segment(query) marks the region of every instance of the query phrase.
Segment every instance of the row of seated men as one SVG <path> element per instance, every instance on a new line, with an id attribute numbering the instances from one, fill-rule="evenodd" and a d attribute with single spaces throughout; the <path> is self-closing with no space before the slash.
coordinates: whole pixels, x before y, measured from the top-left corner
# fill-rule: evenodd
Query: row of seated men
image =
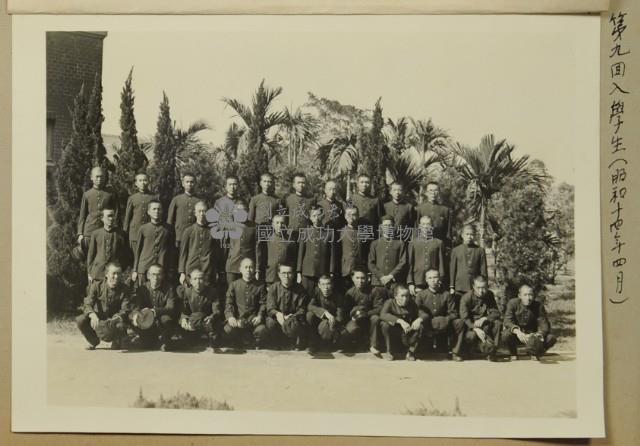
<path id="1" fill-rule="evenodd" d="M 518 345 L 523 345 L 532 358 L 537 359 L 555 343 L 543 303 L 535 299 L 531 287 L 523 284 L 517 297 L 508 302 L 504 311 L 500 310 L 484 276 L 474 278 L 472 289 L 458 299 L 441 287 L 440 272 L 432 268 L 425 273 L 426 288 L 412 296 L 407 286 L 399 283 L 391 287 L 369 285 L 365 270 L 357 268 L 352 272 L 352 286 L 344 293 L 338 291 L 330 276 L 322 276 L 310 294 L 297 282 L 293 265 L 284 263 L 277 266 L 278 280 L 268 286 L 256 280 L 254 259 L 244 258 L 240 265 L 241 277 L 230 284 L 225 294 L 208 284 L 204 273 L 197 269 L 191 271 L 188 282 L 175 288 L 165 281 L 162 265 L 152 265 L 147 272 L 148 280 L 134 290 L 123 283 L 121 267 L 113 262 L 107 265 L 104 280 L 92 282 L 84 302 L 84 312 L 77 319 L 77 325 L 93 350 L 101 341 L 112 342 L 111 347 L 119 350 L 128 333 L 135 333 L 134 346 L 171 350 L 200 342 L 204 336 L 215 353 L 221 347 L 289 348 L 314 350 L 323 349 L 356 350 L 364 346 L 374 355 L 391 361 L 402 356 L 413 362 L 422 347 L 440 347 L 452 360 L 461 361 L 467 356 L 478 352 L 493 362 L 501 344 L 507 347 L 511 359 L 517 359 Z"/>

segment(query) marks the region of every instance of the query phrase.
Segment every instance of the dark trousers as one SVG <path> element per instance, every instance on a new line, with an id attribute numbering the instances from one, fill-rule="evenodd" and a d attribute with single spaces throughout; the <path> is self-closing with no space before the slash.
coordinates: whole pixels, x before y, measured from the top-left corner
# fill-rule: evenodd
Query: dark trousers
<path id="1" fill-rule="evenodd" d="M 471 349 L 475 348 L 484 354 L 495 354 L 500 342 L 500 334 L 502 326 L 502 322 L 498 320 L 492 320 L 494 321 L 487 320 L 483 325 L 481 329 L 484 331 L 487 336 L 488 341 L 483 343 L 482 343 L 473 329 L 466 327 L 466 332 L 464 336 L 465 344 Z"/>
<path id="2" fill-rule="evenodd" d="M 380 322 L 380 330 L 385 340 L 386 348 L 388 353 L 393 354 L 397 352 L 398 348 L 397 348 L 400 343 L 410 351 L 414 353 L 418 346 L 421 333 L 419 331 L 413 330 L 406 334 L 403 329 L 397 324 L 391 324 L 382 320 Z"/>
<path id="3" fill-rule="evenodd" d="M 309 296 L 312 296 L 315 289 L 317 285 L 318 279 L 317 277 L 314 277 L 302 275 L 301 280 L 301 284 L 302 286 L 306 291 Z"/>
<path id="4" fill-rule="evenodd" d="M 380 350 L 379 317 L 378 315 L 374 315 L 358 320 L 349 320 L 345 326 L 345 328 L 342 333 L 342 338 L 345 343 L 359 343 L 364 338 L 366 338 L 366 344 Z"/>
<path id="5" fill-rule="evenodd" d="M 91 326 L 91 321 L 88 315 L 82 314 L 76 318 L 76 323 L 79 329 L 85 338 L 92 346 L 97 346 L 102 339 L 107 342 L 118 341 L 126 332 L 126 327 L 121 320 L 112 324 L 111 325 L 110 335 L 108 338 L 104 337 L 101 339 L 96 332 Z M 104 323 L 106 321 L 100 321 Z"/>
<path id="6" fill-rule="evenodd" d="M 517 337 L 516 335 L 512 333 L 508 330 L 504 330 L 502 334 L 502 342 L 507 345 L 510 355 L 517 355 L 517 350 L 518 346 L 524 345 Z M 552 347 L 557 341 L 556 337 L 551 334 L 546 334 L 543 339 L 544 349 L 543 353 Z M 534 355 L 540 354 L 540 352 L 528 352 Z"/>
<path id="7" fill-rule="evenodd" d="M 448 350 L 459 356 L 462 352 L 465 330 L 465 324 L 463 320 L 457 319 L 451 320 L 445 329 L 438 329 L 434 328 L 431 319 L 426 319 L 423 323 L 423 337 L 434 340 L 437 343 L 443 342 L 448 346 Z"/>
<path id="8" fill-rule="evenodd" d="M 306 329 L 305 319 L 294 316 L 292 316 L 285 321 L 284 326 L 281 326 L 278 322 L 275 317 L 267 317 L 266 322 L 265 323 L 270 340 L 277 344 L 286 343 L 287 340 L 292 340 L 294 341 L 299 338 L 304 338 Z"/>
<path id="9" fill-rule="evenodd" d="M 220 314 L 217 314 L 207 320 L 203 314 L 199 313 L 191 313 L 193 314 L 187 316 L 187 317 L 191 323 L 194 330 L 192 331 L 185 330 L 180 326 L 180 333 L 183 339 L 187 340 L 189 342 L 196 342 L 201 338 L 203 334 L 206 334 L 211 345 L 214 342 L 220 334 L 222 330 L 222 318 Z"/>
<path id="10" fill-rule="evenodd" d="M 170 344 L 171 338 L 176 331 L 177 325 L 175 319 L 170 315 L 162 315 L 157 319 L 155 320 L 153 325 L 146 330 L 142 330 L 138 328 L 134 328 L 140 339 L 141 345 L 145 348 L 152 348 L 157 346 L 159 340 L 161 344 Z"/>
<path id="11" fill-rule="evenodd" d="M 244 327 L 232 327 L 227 323 L 225 324 L 223 329 L 226 338 L 232 343 L 240 343 L 247 338 L 251 337 L 255 343 L 256 346 L 261 347 L 265 345 L 268 333 L 266 325 L 262 323 L 256 326 L 251 325 L 247 320 L 243 326 Z"/>
<path id="12" fill-rule="evenodd" d="M 336 320 L 333 326 L 330 325 L 327 319 L 317 317 L 313 312 L 309 311 L 306 315 L 306 320 L 308 328 L 310 339 L 312 341 L 318 342 L 319 341 L 327 343 L 337 343 L 341 337 L 343 329 L 343 325 Z"/>

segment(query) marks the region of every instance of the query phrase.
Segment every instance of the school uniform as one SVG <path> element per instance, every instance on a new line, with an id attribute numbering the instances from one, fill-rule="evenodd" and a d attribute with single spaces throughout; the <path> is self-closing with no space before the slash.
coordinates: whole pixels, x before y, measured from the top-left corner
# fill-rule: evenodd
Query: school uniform
<path id="1" fill-rule="evenodd" d="M 229 241 L 230 245 L 227 259 L 225 265 L 225 269 L 228 285 L 241 278 L 240 266 L 243 259 L 248 258 L 254 261 L 254 267 L 257 267 L 257 238 L 256 227 L 253 222 L 246 222 L 243 226 L 239 237 L 235 238 L 231 237 Z"/>
<path id="2" fill-rule="evenodd" d="M 281 263 L 287 263 L 295 267 L 297 259 L 297 245 L 295 241 L 288 238 L 292 235 L 288 233 L 280 234 L 274 232 L 266 242 L 261 242 L 258 246 L 258 269 L 268 285 L 278 280 L 278 265 Z"/>
<path id="3" fill-rule="evenodd" d="M 421 330 L 410 330 L 407 334 L 397 323 L 399 318 L 411 325 L 418 317 L 418 308 L 414 300 L 408 299 L 404 307 L 398 305 L 395 299 L 391 298 L 384 303 L 380 313 L 380 330 L 385 340 L 386 348 L 388 353 L 393 355 L 397 352 L 397 348 L 400 343 L 409 349 L 412 353 L 417 350 L 421 334 Z"/>
<path id="4" fill-rule="evenodd" d="M 403 201 L 397 203 L 392 200 L 384 204 L 384 215 L 389 215 L 394 217 L 395 225 L 398 228 L 412 228 L 415 224 L 415 214 L 413 205 Z"/>
<path id="5" fill-rule="evenodd" d="M 306 336 L 306 312 L 309 299 L 305 290 L 297 284 L 293 283 L 290 287 L 286 287 L 280 282 L 276 282 L 268 287 L 267 296 L 267 314 L 266 325 L 270 339 L 287 338 L 293 340 Z M 286 319 L 283 327 L 277 322 L 276 315 L 279 311 L 286 316 L 292 315 Z"/>
<path id="6" fill-rule="evenodd" d="M 191 338 L 206 333 L 211 345 L 215 340 L 220 332 L 223 319 L 223 312 L 222 299 L 217 296 L 213 288 L 209 287 L 205 287 L 198 291 L 191 287 L 179 286 L 177 289 L 177 294 L 180 301 L 181 313 L 180 319 L 186 319 L 192 327 L 193 331 L 181 330 L 184 337 Z"/>
<path id="7" fill-rule="evenodd" d="M 518 346 L 523 344 L 514 333 L 514 329 L 519 328 L 523 333 L 527 334 L 538 333 L 542 338 L 544 350 L 545 351 L 552 347 L 556 342 L 556 337 L 550 333 L 551 327 L 544 305 L 541 301 L 534 299 L 529 306 L 525 306 L 519 298 L 513 298 L 507 303 L 504 318 L 504 330 L 502 334 L 502 341 L 507 345 L 511 355 L 516 355 Z"/>
<path id="8" fill-rule="evenodd" d="M 220 271 L 221 253 L 222 252 L 219 241 L 212 237 L 208 226 L 195 223 L 187 228 L 184 232 L 180 248 L 180 252 L 178 270 L 179 273 L 184 273 L 188 276 L 193 270 L 197 269 L 201 270 L 209 281 L 210 286 L 214 284 L 216 274 Z"/>
<path id="9" fill-rule="evenodd" d="M 444 250 L 442 241 L 438 239 L 431 239 L 424 237 L 417 237 L 409 242 L 407 250 L 408 252 L 408 268 L 407 283 L 412 284 L 419 289 L 427 289 L 426 279 L 426 272 L 431 269 L 439 270 L 440 279 L 446 279 L 445 275 L 444 260 Z"/>
<path id="10" fill-rule="evenodd" d="M 267 335 L 267 331 L 265 323 L 266 311 L 266 289 L 265 285 L 254 280 L 248 282 L 243 279 L 238 279 L 231 283 L 228 288 L 226 295 L 225 316 L 226 322 L 224 326 L 224 331 L 228 338 L 237 341 L 247 336 L 251 336 L 254 340 L 257 346 L 263 346 Z M 228 321 L 232 317 L 241 322 L 242 327 L 230 327 Z M 254 327 L 251 322 L 254 318 L 259 316 L 263 321 Z"/>
<path id="11" fill-rule="evenodd" d="M 317 287 L 311 296 L 307 309 L 306 319 L 312 338 L 317 341 L 337 343 L 341 337 L 344 327 L 348 320 L 348 315 L 345 310 L 343 297 L 334 291 L 331 295 L 325 296 Z M 332 326 L 324 316 L 325 311 L 333 315 L 335 319 L 335 323 Z"/>
<path id="12" fill-rule="evenodd" d="M 280 212 L 286 212 L 284 203 L 281 199 L 273 195 L 269 195 L 261 193 L 254 196 L 250 199 L 248 213 L 248 220 L 255 222 L 256 225 L 266 225 L 271 223 L 272 218 Z"/>
<path id="13" fill-rule="evenodd" d="M 449 271 L 450 277 L 450 287 L 454 288 L 457 293 L 462 294 L 472 289 L 474 278 L 481 274 L 487 279 L 487 266 L 486 255 L 484 249 L 474 244 L 469 245 L 461 244 L 452 249 Z"/>
<path id="14" fill-rule="evenodd" d="M 310 197 L 301 196 L 291 192 L 286 198 L 285 203 L 289 217 L 288 220 L 289 222 L 288 227 L 295 235 L 300 228 L 307 226 L 310 208 L 315 204 L 315 198 Z"/>
<path id="15" fill-rule="evenodd" d="M 344 337 L 349 341 L 356 342 L 361 338 L 364 333 L 368 334 L 368 340 L 369 346 L 379 347 L 378 336 L 379 313 L 387 296 L 379 292 L 374 296 L 370 286 L 366 286 L 360 289 L 353 286 L 345 293 L 344 300 L 344 312 L 348 315 L 349 321 L 346 323 Z M 374 306 L 374 298 L 377 297 L 377 301 Z"/>
<path id="16" fill-rule="evenodd" d="M 329 200 L 325 197 L 318 201 L 318 203 L 322 208 L 323 212 L 322 217 L 322 226 L 333 229 L 336 231 L 344 225 L 344 203 L 338 200 Z"/>
<path id="17" fill-rule="evenodd" d="M 334 243 L 325 239 L 328 230 L 324 228 L 309 227 L 305 229 L 305 240 L 299 242 L 298 246 L 297 265 L 297 270 L 302 276 L 302 285 L 310 296 L 312 294 L 319 278 L 323 275 L 328 275 L 334 273 L 336 269 L 335 261 L 336 261 L 335 247 Z"/>
<path id="18" fill-rule="evenodd" d="M 170 272 L 175 273 L 177 267 L 176 263 L 177 257 L 175 250 L 174 240 L 175 240 L 173 229 L 168 225 L 160 222 L 156 224 L 150 222 L 142 225 L 139 229 L 134 259 L 134 271 L 143 276 L 142 282 L 144 282 L 144 276 L 151 265 L 158 264 L 162 266 L 165 273 L 165 277 L 169 277 Z"/>
<path id="19" fill-rule="evenodd" d="M 353 228 L 346 226 L 339 230 L 337 235 L 339 243 L 335 244 L 337 271 L 341 280 L 341 285 L 342 290 L 348 290 L 352 285 L 350 276 L 355 267 L 359 267 L 366 270 L 367 266 L 367 258 L 365 255 L 364 243 L 358 237 L 358 228 L 356 223 Z"/>
<path id="20" fill-rule="evenodd" d="M 91 346 L 97 346 L 101 340 L 108 342 L 118 342 L 126 333 L 127 321 L 132 305 L 130 291 L 128 287 L 122 283 L 118 283 L 114 288 L 110 288 L 105 281 L 96 281 L 91 284 L 83 303 L 83 313 L 76 318 L 76 323 L 80 331 Z M 91 320 L 89 315 L 94 312 L 100 321 L 98 332 L 91 327 Z"/>
<path id="21" fill-rule="evenodd" d="M 159 288 L 153 289 L 148 283 L 137 288 L 134 300 L 134 310 L 139 310 L 145 308 L 153 309 L 155 312 L 155 318 L 154 323 L 149 329 L 143 330 L 133 327 L 140 337 L 142 345 L 149 348 L 155 346 L 159 337 L 161 344 L 165 345 L 169 343 L 177 327 L 178 317 L 180 310 L 180 305 L 175 290 L 170 286 L 166 284 L 160 284 Z"/>
<path id="22" fill-rule="evenodd" d="M 93 188 L 88 190 L 83 193 L 80 208 L 80 213 L 78 219 L 77 235 L 82 235 L 86 238 L 83 242 L 83 249 L 88 249 L 88 239 L 94 231 L 103 226 L 102 219 L 102 209 L 113 209 L 116 213 L 116 220 L 118 213 L 117 199 L 111 191 L 102 189 Z"/>
<path id="23" fill-rule="evenodd" d="M 443 242 L 447 247 L 451 245 L 452 237 L 452 217 L 450 208 L 446 206 L 426 201 L 417 207 L 416 212 L 416 222 L 419 222 L 422 216 L 428 216 L 432 219 L 433 232 L 433 236 L 443 241 Z"/>
<path id="24" fill-rule="evenodd" d="M 106 265 L 112 262 L 117 262 L 124 270 L 127 266 L 127 261 L 128 247 L 126 242 L 124 233 L 118 228 L 114 226 L 109 232 L 104 227 L 96 230 L 92 233 L 88 243 L 87 266 L 87 271 L 89 276 L 94 280 L 102 280 L 104 277 Z"/>
<path id="25" fill-rule="evenodd" d="M 370 225 L 376 234 L 377 232 L 381 217 L 383 216 L 383 206 L 381 201 L 376 197 L 371 197 L 362 195 L 356 192 L 351 195 L 350 202 L 359 210 L 359 217 L 362 222 L 361 225 Z"/>
<path id="26" fill-rule="evenodd" d="M 128 235 L 128 239 L 131 249 L 135 254 L 139 230 L 141 226 L 150 221 L 150 218 L 148 214 L 148 205 L 151 200 L 155 200 L 159 197 L 155 194 L 152 194 L 148 192 L 137 192 L 128 197 L 126 209 L 122 227 L 123 231 Z"/>
<path id="27" fill-rule="evenodd" d="M 457 355 L 461 353 L 465 329 L 465 322 L 459 318 L 455 300 L 447 291 L 440 290 L 435 292 L 429 289 L 425 289 L 416 294 L 415 302 L 418 308 L 419 316 L 423 321 L 423 336 L 433 338 L 437 341 L 440 340 L 447 342 L 450 347 L 450 351 Z"/>
<path id="28" fill-rule="evenodd" d="M 167 218 L 167 223 L 174 228 L 176 244 L 179 249 L 185 229 L 196 222 L 195 213 L 195 206 L 201 199 L 195 195 L 184 193 L 175 196 L 170 203 Z"/>
<path id="29" fill-rule="evenodd" d="M 368 261 L 368 266 L 372 276 L 372 286 L 382 286 L 381 277 L 388 275 L 392 275 L 395 282 L 402 282 L 406 274 L 407 253 L 406 246 L 401 240 L 381 238 L 373 241 L 369 252 Z"/>
<path id="30" fill-rule="evenodd" d="M 480 344 L 481 352 L 493 355 L 498 348 L 500 337 L 500 333 L 502 326 L 502 317 L 498 308 L 493 292 L 488 289 L 482 297 L 476 296 L 474 291 L 470 290 L 462 296 L 459 306 L 459 313 L 466 326 L 465 343 L 470 345 L 477 344 L 479 339 L 474 330 L 475 327 L 474 322 L 482 318 L 487 318 L 480 329 L 484 331 L 490 341 Z"/>

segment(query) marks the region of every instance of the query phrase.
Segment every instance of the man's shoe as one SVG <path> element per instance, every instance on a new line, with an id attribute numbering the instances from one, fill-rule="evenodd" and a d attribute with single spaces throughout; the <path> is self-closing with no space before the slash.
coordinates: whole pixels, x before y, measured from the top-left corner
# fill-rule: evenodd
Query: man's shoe
<path id="1" fill-rule="evenodd" d="M 519 359 L 518 355 L 510 355 L 510 361 L 517 361 Z"/>
<path id="2" fill-rule="evenodd" d="M 167 346 L 167 344 L 163 343 L 160 347 L 160 351 L 165 352 L 169 350 Z"/>
<path id="3" fill-rule="evenodd" d="M 540 357 L 539 356 L 531 355 L 530 359 L 533 361 L 539 362 L 540 361 Z"/>
<path id="4" fill-rule="evenodd" d="M 121 340 L 113 340 L 111 346 L 111 350 L 120 350 L 121 348 Z"/>
<path id="5" fill-rule="evenodd" d="M 496 362 L 496 356 L 493 354 L 491 354 L 486 357 L 487 361 L 494 362 Z"/>
<path id="6" fill-rule="evenodd" d="M 373 355 L 377 357 L 381 357 L 381 352 L 376 348 L 372 346 L 371 346 L 369 350 Z"/>
<path id="7" fill-rule="evenodd" d="M 454 353 L 452 353 L 451 358 L 453 361 L 458 362 L 463 362 L 464 360 L 461 356 Z"/>
<path id="8" fill-rule="evenodd" d="M 405 359 L 408 361 L 416 361 L 416 358 L 413 352 L 409 351 L 410 352 L 407 352 Z"/>
<path id="9" fill-rule="evenodd" d="M 384 359 L 388 361 L 392 361 L 394 360 L 394 356 L 391 354 L 387 352 L 386 352 L 382 354 L 383 359 Z"/>
<path id="10" fill-rule="evenodd" d="M 90 345 L 86 346 L 85 350 L 92 351 L 96 349 L 96 346 L 95 345 L 89 344 Z"/>

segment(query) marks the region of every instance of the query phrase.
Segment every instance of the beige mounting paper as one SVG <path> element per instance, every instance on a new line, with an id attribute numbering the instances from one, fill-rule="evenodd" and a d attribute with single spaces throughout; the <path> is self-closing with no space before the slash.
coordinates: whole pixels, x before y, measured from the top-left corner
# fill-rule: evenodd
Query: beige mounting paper
<path id="1" fill-rule="evenodd" d="M 396 0 L 392 1 L 386 0 L 183 0 L 178 2 L 171 0 L 22 0 L 8 0 L 8 10 L 10 14 L 571 14 L 596 13 L 608 10 L 609 0 Z"/>
<path id="2" fill-rule="evenodd" d="M 217 29 L 285 32 L 295 18 L 288 17 L 126 17 L 14 16 L 13 31 L 13 251 L 26 254 L 13 257 L 13 364 L 12 427 L 17 432 L 102 432 L 157 433 L 417 436 L 490 437 L 600 437 L 604 435 L 600 279 L 599 208 L 592 203 L 599 194 L 598 175 L 598 91 L 599 17 L 506 17 L 494 16 L 472 17 L 341 17 L 295 17 L 296 29 L 326 31 L 328 22 L 335 27 L 348 27 L 349 32 L 397 32 L 401 30 L 451 32 L 458 31 L 522 33 L 533 39 L 541 33 L 553 33 L 558 38 L 569 39 L 574 47 L 569 67 L 575 74 L 575 103 L 570 104 L 566 130 L 572 138 L 565 151 L 565 163 L 575 169 L 576 199 L 576 289 L 577 338 L 576 343 L 576 374 L 562 384 L 576 388 L 576 416 L 565 418 L 505 417 L 425 417 L 323 413 L 259 412 L 240 411 L 219 413 L 202 411 L 156 410 L 86 406 L 50 406 L 47 401 L 47 361 L 44 293 L 45 289 L 45 219 L 33 218 L 34 209 L 45 209 L 45 168 L 33 170 L 33 165 L 45 166 L 45 119 L 33 119 L 45 116 L 45 32 L 49 30 L 168 31 L 175 33 Z M 536 120 L 536 111 L 525 106 L 517 111 L 525 122 Z M 42 321 L 38 324 L 21 324 L 27 320 Z M 551 64 L 547 70 L 557 70 L 558 66 Z"/>

